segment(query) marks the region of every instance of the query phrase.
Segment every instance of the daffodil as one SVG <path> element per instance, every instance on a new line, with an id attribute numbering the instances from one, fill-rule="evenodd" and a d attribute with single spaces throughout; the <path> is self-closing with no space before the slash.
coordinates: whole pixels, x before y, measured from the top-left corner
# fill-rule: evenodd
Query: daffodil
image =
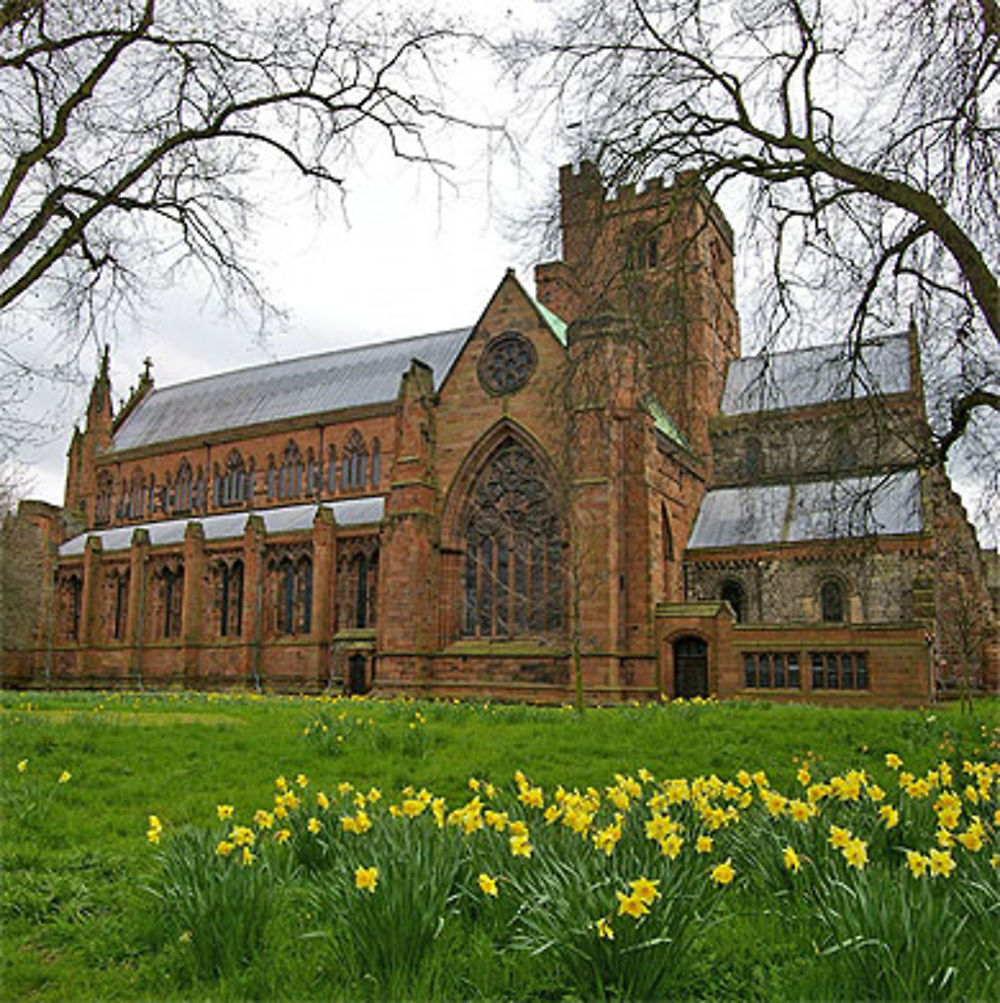
<path id="1" fill-rule="evenodd" d="M 930 862 L 928 857 L 914 850 L 908 850 L 906 854 L 907 864 L 914 878 L 921 878 L 926 872 Z"/>
<path id="2" fill-rule="evenodd" d="M 322 823 L 317 817 L 310 817 L 305 828 L 312 834 L 317 834 L 323 829 Z"/>
<path id="3" fill-rule="evenodd" d="M 512 856 L 530 858 L 533 852 L 533 847 L 526 836 L 519 836 L 515 835 L 510 837 L 509 842 Z"/>
<path id="4" fill-rule="evenodd" d="M 707 835 L 702 835 L 697 838 L 695 849 L 697 853 L 700 854 L 708 853 L 712 851 L 714 844 L 712 837 Z"/>
<path id="5" fill-rule="evenodd" d="M 274 835 L 275 841 L 280 844 L 287 842 L 291 836 L 291 830 L 283 828 L 276 831 Z"/>
<path id="6" fill-rule="evenodd" d="M 830 825 L 828 842 L 834 849 L 842 849 L 846 847 L 852 838 L 850 831 L 835 825 Z"/>
<path id="7" fill-rule="evenodd" d="M 660 843 L 661 849 L 663 854 L 672 860 L 676 859 L 680 852 L 684 842 L 684 839 L 675 833 L 671 833 Z"/>
<path id="8" fill-rule="evenodd" d="M 219 804 L 216 808 L 218 818 L 221 822 L 233 817 L 234 809 L 233 805 L 225 804 Z"/>
<path id="9" fill-rule="evenodd" d="M 374 866 L 366 868 L 362 867 L 358 867 L 355 872 L 355 884 L 357 889 L 362 890 L 367 889 L 370 893 L 374 893 L 378 880 L 378 868 Z"/>
<path id="10" fill-rule="evenodd" d="M 886 829 L 891 829 L 897 826 L 899 822 L 899 812 L 891 805 L 886 804 L 881 806 L 879 810 L 879 817 L 883 822 Z"/>
<path id="11" fill-rule="evenodd" d="M 498 895 L 498 885 L 495 879 L 484 872 L 479 874 L 478 879 L 477 878 L 479 887 L 484 894 L 496 898 Z"/>
<path id="12" fill-rule="evenodd" d="M 17 770 L 20 774 L 26 772 L 28 766 L 29 760 L 26 758 L 21 760 L 17 764 Z"/>
<path id="13" fill-rule="evenodd" d="M 930 861 L 929 866 L 930 873 L 932 877 L 941 876 L 948 878 L 957 866 L 948 849 L 943 850 L 931 849 L 929 852 Z"/>
<path id="14" fill-rule="evenodd" d="M 710 876 L 712 881 L 721 886 L 727 885 L 733 881 L 735 876 L 735 871 L 731 863 L 731 858 L 727 858 L 726 860 L 712 868 Z"/>
<path id="15" fill-rule="evenodd" d="M 650 912 L 647 906 L 636 894 L 627 895 L 617 890 L 616 895 L 619 901 L 618 915 L 628 915 L 637 920 Z"/>
<path id="16" fill-rule="evenodd" d="M 887 753 L 885 757 L 885 765 L 891 769 L 898 770 L 901 766 L 903 761 L 896 753 Z"/>
<path id="17" fill-rule="evenodd" d="M 614 931 L 612 925 L 606 918 L 602 917 L 597 920 L 595 926 L 598 937 L 602 939 L 614 940 Z"/>
<path id="18" fill-rule="evenodd" d="M 637 898 L 644 904 L 648 905 L 661 896 L 658 890 L 659 880 L 651 880 L 643 876 L 635 880 L 629 882 L 633 895 Z"/>
<path id="19" fill-rule="evenodd" d="M 71 778 L 72 774 L 67 770 L 63 770 L 58 778 L 58 783 L 63 784 L 68 782 Z"/>
<path id="20" fill-rule="evenodd" d="M 798 873 L 801 868 L 801 861 L 797 853 L 790 845 L 783 849 L 782 856 L 783 862 L 786 869 L 794 873 Z"/>
<path id="21" fill-rule="evenodd" d="M 849 866 L 862 870 L 868 862 L 867 847 L 867 843 L 859 838 L 852 838 L 843 849 L 843 854 Z"/>

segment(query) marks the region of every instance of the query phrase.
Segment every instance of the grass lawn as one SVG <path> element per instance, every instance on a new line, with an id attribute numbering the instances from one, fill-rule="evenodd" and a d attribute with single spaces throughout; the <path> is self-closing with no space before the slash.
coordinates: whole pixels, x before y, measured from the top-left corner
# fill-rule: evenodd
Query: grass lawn
<path id="1" fill-rule="evenodd" d="M 559 909 L 493 916 L 471 892 L 448 891 L 447 907 L 412 964 L 414 981 L 386 982 L 366 971 L 343 929 L 324 926 L 324 916 L 355 908 L 329 889 L 350 854 L 333 836 L 310 849 L 297 829 L 290 856 L 260 853 L 273 887 L 239 887 L 233 894 L 259 896 L 262 926 L 232 967 L 209 971 L 192 961 L 191 931 L 172 932 L 167 882 L 175 879 L 183 838 L 192 856 L 203 843 L 209 858 L 221 830 L 215 806 L 234 805 L 234 819 L 247 825 L 255 809 L 271 808 L 277 775 L 309 777 L 308 797 L 348 780 L 358 790 L 381 789 L 385 803 L 369 807 L 373 817 L 408 784 L 446 798 L 448 812 L 470 800 L 470 776 L 504 787 L 512 812 L 530 803 L 523 793 L 538 784 L 549 804 L 555 787 L 606 790 L 619 774 L 635 777 L 642 768 L 662 780 L 765 770 L 770 787 L 796 797 L 803 762 L 817 779 L 859 770 L 895 796 L 897 780 L 884 758 L 894 752 L 916 778 L 949 762 L 961 795 L 963 761 L 1000 759 L 1000 701 L 980 701 L 970 716 L 952 706 L 921 710 L 855 710 L 733 702 L 715 705 L 629 706 L 585 711 L 520 706 L 192 694 L 0 694 L 0 809 L 2 960 L 0 991 L 4 999 L 236 998 L 337 998 L 412 996 L 558 999 L 589 994 L 565 974 L 574 963 L 557 949 L 528 949 Z M 716 838 L 742 869 L 721 905 L 706 898 L 698 929 L 674 937 L 687 946 L 670 995 L 736 999 L 828 995 L 847 979 L 829 935 L 792 923 L 780 897 L 764 909 L 761 888 L 744 874 L 754 851 L 727 826 Z M 534 869 L 512 874 L 509 888 L 544 897 L 542 857 L 584 870 L 591 839 L 549 844 L 539 816 Z M 968 983 L 951 976 L 933 994 L 990 992 L 1000 986 L 996 966 Z M 1000 872 L 983 864 L 985 915 L 1000 928 Z M 1000 851 L 993 812 L 1000 804 L 1000 775 L 985 820 L 987 846 L 975 861 Z M 642 926 L 621 915 L 614 950 L 601 964 L 621 965 L 626 937 Z M 830 888 L 817 882 L 812 901 L 836 914 Z M 156 847 L 145 839 L 150 814 L 163 823 L 163 841 Z M 911 810 L 913 827 L 929 819 L 932 794 Z M 350 804 L 332 805 L 327 828 L 331 833 Z M 440 852 L 419 840 L 406 850 L 416 858 Z M 512 777 L 519 768 L 530 777 L 519 801 Z M 633 867 L 650 866 L 638 834 Z M 362 902 L 389 901 L 387 878 L 381 896 L 356 894 Z M 692 813 L 687 824 L 690 850 L 699 820 Z M 676 895 L 693 903 L 700 889 Z"/>

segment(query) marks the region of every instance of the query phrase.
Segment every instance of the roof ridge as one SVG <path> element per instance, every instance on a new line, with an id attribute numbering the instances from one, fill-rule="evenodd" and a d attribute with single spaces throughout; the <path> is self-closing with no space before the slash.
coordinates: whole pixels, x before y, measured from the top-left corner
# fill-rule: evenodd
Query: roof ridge
<path id="1" fill-rule="evenodd" d="M 849 343 L 843 341 L 832 341 L 814 345 L 810 345 L 774 351 L 761 351 L 752 355 L 742 356 L 735 359 L 731 363 L 759 362 L 763 359 L 772 359 L 777 357 L 833 349 L 844 346 Z M 881 343 L 886 341 L 904 339 L 908 338 L 907 332 L 893 332 L 862 339 L 860 343 L 862 347 Z"/>

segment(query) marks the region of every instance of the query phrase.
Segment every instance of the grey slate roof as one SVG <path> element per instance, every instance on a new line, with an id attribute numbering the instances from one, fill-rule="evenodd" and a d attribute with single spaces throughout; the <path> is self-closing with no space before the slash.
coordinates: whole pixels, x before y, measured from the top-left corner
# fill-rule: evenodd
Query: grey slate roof
<path id="1" fill-rule="evenodd" d="M 920 478 L 917 470 L 906 470 L 881 477 L 872 476 L 804 483 L 761 485 L 714 489 L 705 494 L 687 547 L 688 551 L 712 548 L 775 543 L 788 543 L 879 535 L 902 535 L 919 533 L 922 529 Z"/>
<path id="2" fill-rule="evenodd" d="M 110 529 L 85 532 L 63 543 L 59 549 L 60 556 L 69 557 L 83 555 L 89 535 L 99 537 L 104 552 L 129 550 L 133 532 L 137 529 L 148 530 L 151 546 L 175 545 L 183 542 L 187 523 L 194 522 L 201 523 L 206 541 L 242 537 L 249 515 L 262 516 L 267 534 L 311 530 L 318 507 L 331 510 L 338 526 L 347 527 L 380 523 L 384 513 L 384 497 L 372 496 L 325 503 L 320 506 L 309 504 L 267 509 L 251 512 L 245 511 L 215 515 L 144 523 Z"/>
<path id="3" fill-rule="evenodd" d="M 435 389 L 440 387 L 473 329 L 463 328 L 422 336 L 340 350 L 238 370 L 153 390 L 132 412 L 114 434 L 113 449 L 117 451 L 266 422 L 395 400 L 400 380 L 414 357 L 432 368 Z"/>
<path id="4" fill-rule="evenodd" d="M 826 345 L 739 359 L 729 365 L 721 406 L 722 414 L 740 414 L 902 392 L 909 389 L 909 346 L 907 334 L 903 333 L 862 342 L 859 360 L 852 359 L 847 344 Z"/>

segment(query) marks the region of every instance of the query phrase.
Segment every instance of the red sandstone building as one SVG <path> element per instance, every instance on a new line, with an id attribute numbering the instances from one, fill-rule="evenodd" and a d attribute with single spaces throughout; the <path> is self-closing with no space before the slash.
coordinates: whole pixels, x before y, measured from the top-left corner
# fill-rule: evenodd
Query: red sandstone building
<path id="1" fill-rule="evenodd" d="M 27 643 L 3 656 L 6 685 L 227 686 L 564 700 L 581 690 L 588 700 L 743 694 L 821 700 L 925 701 L 958 674 L 979 689 L 997 687 L 994 622 L 974 536 L 941 470 L 921 464 L 928 443 L 917 345 L 912 332 L 868 343 L 849 357 L 841 345 L 742 359 L 733 290 L 732 232 L 718 209 L 692 179 L 606 193 L 593 167 L 560 172 L 563 258 L 536 267 L 537 299 L 509 272 L 469 328 L 305 357 L 156 389 L 147 369 L 130 399 L 114 413 L 106 354 L 91 393 L 85 428 L 72 438 L 63 511 L 28 502 L 22 512 L 38 526 L 47 550 L 38 622 Z"/>

